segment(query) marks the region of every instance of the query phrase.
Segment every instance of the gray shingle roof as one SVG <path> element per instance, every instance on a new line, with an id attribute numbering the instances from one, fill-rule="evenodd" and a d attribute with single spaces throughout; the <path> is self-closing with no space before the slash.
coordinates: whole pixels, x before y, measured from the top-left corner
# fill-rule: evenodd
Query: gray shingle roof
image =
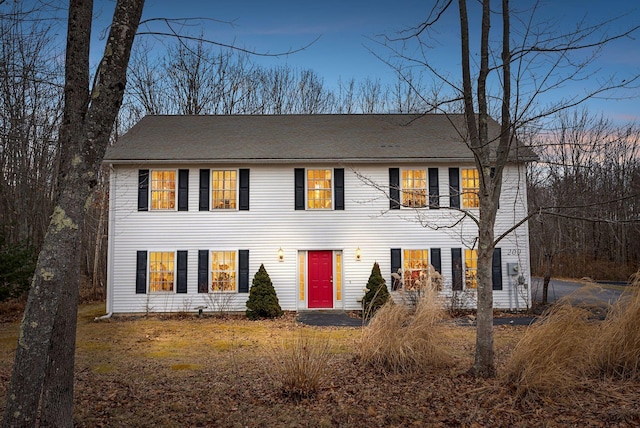
<path id="1" fill-rule="evenodd" d="M 435 114 L 418 116 L 397 114 L 368 115 L 244 115 L 146 116 L 115 144 L 108 148 L 104 161 L 108 163 L 212 163 L 342 162 L 348 163 L 452 162 L 473 161 L 472 154 L 464 142 L 466 129 L 462 115 L 449 115 Z M 512 149 L 512 160 L 532 161 L 538 158 L 528 147 L 520 145 Z M 493 120 L 490 124 L 490 134 L 497 138 L 500 126 Z"/>

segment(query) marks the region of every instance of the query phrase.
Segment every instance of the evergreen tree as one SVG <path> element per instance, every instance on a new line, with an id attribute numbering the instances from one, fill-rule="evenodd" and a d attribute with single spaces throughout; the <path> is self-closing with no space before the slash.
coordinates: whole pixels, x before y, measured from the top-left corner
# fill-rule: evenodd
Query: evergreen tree
<path id="1" fill-rule="evenodd" d="M 376 312 L 380 308 L 388 301 L 390 297 L 385 280 L 382 275 L 377 261 L 374 265 L 366 287 L 367 291 L 363 299 L 364 318 L 371 318 Z"/>
<path id="2" fill-rule="evenodd" d="M 247 307 L 246 314 L 248 318 L 254 320 L 260 318 L 274 318 L 282 316 L 283 312 L 279 304 L 279 301 L 271 280 L 263 264 L 261 264 L 253 279 L 251 288 L 249 298 L 246 304 Z"/>

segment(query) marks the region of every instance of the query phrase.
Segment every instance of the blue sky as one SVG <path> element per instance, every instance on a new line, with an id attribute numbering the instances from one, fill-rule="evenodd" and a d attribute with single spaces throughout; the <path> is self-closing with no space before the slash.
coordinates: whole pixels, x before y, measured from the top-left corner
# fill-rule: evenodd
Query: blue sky
<path id="1" fill-rule="evenodd" d="M 376 42 L 382 34 L 393 36 L 399 31 L 420 23 L 428 14 L 434 2 L 430 0 L 398 0 L 394 2 L 375 0 L 325 0 L 321 2 L 298 0 L 242 0 L 196 1 L 146 0 L 144 18 L 159 17 L 203 17 L 217 19 L 225 22 L 204 21 L 201 27 L 187 29 L 193 34 L 198 34 L 202 27 L 205 37 L 225 43 L 233 44 L 260 52 L 277 53 L 299 48 L 319 38 L 315 43 L 302 52 L 276 58 L 253 58 L 261 64 L 287 64 L 295 68 L 312 69 L 322 77 L 328 86 L 334 86 L 340 77 L 345 80 L 353 77 L 359 80 L 368 77 L 386 82 L 395 81 L 394 73 L 389 66 L 372 54 L 371 49 L 383 58 L 389 58 L 390 52 Z M 545 0 L 540 3 L 539 17 L 543 23 L 556 24 L 566 31 L 583 19 L 588 23 L 598 22 L 625 14 L 610 30 L 640 24 L 640 4 L 635 0 Z M 640 73 L 640 31 L 636 31 L 635 38 L 626 38 L 609 45 L 597 62 L 598 73 L 578 85 L 564 88 L 565 94 L 586 88 L 609 75 L 615 74 L 620 79 Z M 455 79 L 459 74 L 459 55 L 457 6 L 456 1 L 435 29 L 435 40 L 429 52 L 430 58 L 441 71 Z M 592 100 L 587 107 L 593 112 L 603 112 L 617 122 L 632 121 L 640 122 L 640 101 L 636 99 L 620 100 Z M 511 0 L 511 8 L 530 9 L 534 1 Z M 100 6 L 102 17 L 109 17 L 113 1 L 107 1 Z M 612 94 L 618 98 L 640 96 L 640 90 Z M 470 8 L 477 2 L 470 0 Z M 561 91 L 553 96 L 564 96 Z"/>

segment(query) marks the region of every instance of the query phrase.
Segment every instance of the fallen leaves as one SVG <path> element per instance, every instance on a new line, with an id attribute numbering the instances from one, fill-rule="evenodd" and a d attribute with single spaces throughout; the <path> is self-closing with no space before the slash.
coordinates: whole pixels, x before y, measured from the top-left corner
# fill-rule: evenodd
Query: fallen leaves
<path id="1" fill-rule="evenodd" d="M 187 318 L 178 320 L 145 318 L 96 323 L 86 320 L 79 321 L 76 373 L 74 425 L 79 427 L 184 426 L 219 427 L 332 427 L 537 427 L 631 427 L 640 425 L 640 383 L 597 380 L 559 401 L 544 401 L 522 404 L 499 381 L 476 379 L 465 374 L 473 359 L 473 330 L 469 327 L 455 327 L 448 343 L 455 355 L 453 367 L 409 374 L 379 374 L 356 362 L 354 344 L 361 334 L 359 329 L 301 327 L 290 317 L 286 320 L 249 322 L 243 319 Z M 307 329 L 330 338 L 334 355 L 328 366 L 329 378 L 313 398 L 294 401 L 287 399 L 267 374 L 273 369 L 268 353 L 274 343 Z M 524 332 L 524 327 L 503 326 L 496 328 L 496 354 L 498 369 L 503 367 L 514 345 Z M 5 349 L 0 355 L 0 402 L 4 403 L 12 362 L 12 352 Z M 4 324 L 0 327 L 12 338 L 17 330 L 15 324 Z"/>

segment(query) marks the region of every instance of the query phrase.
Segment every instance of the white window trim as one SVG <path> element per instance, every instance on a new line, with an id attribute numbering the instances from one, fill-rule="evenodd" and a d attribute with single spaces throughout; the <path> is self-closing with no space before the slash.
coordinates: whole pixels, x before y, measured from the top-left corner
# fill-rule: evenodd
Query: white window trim
<path id="1" fill-rule="evenodd" d="M 208 294 L 238 294 L 239 284 L 239 249 L 208 249 L 208 286 L 207 290 Z M 212 290 L 212 271 L 211 267 L 212 263 L 212 252 L 234 252 L 235 272 L 235 286 L 234 290 Z"/>
<path id="2" fill-rule="evenodd" d="M 152 295 L 157 295 L 176 294 L 177 290 L 177 250 L 169 249 L 157 249 L 149 250 L 148 248 L 147 253 L 147 285 L 146 283 L 147 292 Z M 173 262 L 174 266 L 173 273 L 173 283 L 172 290 L 164 291 L 163 290 L 157 291 L 152 291 L 150 287 L 151 283 L 151 272 L 150 268 L 151 264 L 151 253 L 173 253 Z"/>
<path id="3" fill-rule="evenodd" d="M 211 168 L 209 174 L 210 174 L 209 183 L 210 190 L 209 191 L 209 211 L 218 212 L 223 212 L 238 211 L 239 209 L 240 174 L 239 169 L 229 168 Z M 214 205 L 213 191 L 214 193 L 213 184 L 213 171 L 235 171 L 236 173 L 235 204 L 235 208 L 215 208 Z"/>
<path id="4" fill-rule="evenodd" d="M 460 167 L 459 170 L 460 171 L 459 176 L 460 207 L 464 210 L 479 210 L 479 206 L 477 207 L 465 207 L 465 196 L 468 192 L 465 192 L 464 184 L 463 171 L 466 170 L 474 170 L 478 171 L 478 185 L 477 192 L 478 190 L 477 196 L 479 199 L 480 183 L 480 173 L 475 166 L 469 166 L 467 167 Z"/>
<path id="5" fill-rule="evenodd" d="M 149 170 L 148 201 L 148 212 L 174 212 L 178 211 L 178 203 L 179 181 L 179 170 L 172 168 L 157 168 Z M 162 171 L 173 171 L 175 174 L 174 204 L 174 209 L 153 209 L 153 181 L 152 179 L 154 170 L 155 172 Z"/>
<path id="6" fill-rule="evenodd" d="M 334 168 L 328 168 L 319 167 L 315 168 L 305 168 L 305 175 L 304 179 L 305 187 L 305 210 L 314 211 L 331 211 L 335 210 L 335 173 Z M 308 195 L 310 190 L 316 190 L 308 188 L 309 181 L 307 173 L 311 170 L 311 171 L 320 170 L 329 170 L 331 174 L 331 207 L 327 208 L 309 208 L 309 199 Z"/>
<path id="7" fill-rule="evenodd" d="M 400 209 L 408 209 L 412 210 L 419 209 L 429 209 L 429 177 L 428 168 L 424 167 L 416 167 L 414 168 L 410 167 L 400 168 L 400 187 Z M 421 207 L 411 207 L 405 206 L 404 201 L 404 193 L 405 189 L 404 187 L 403 172 L 408 171 L 417 171 L 415 170 L 424 171 L 425 175 L 425 205 Z"/>

